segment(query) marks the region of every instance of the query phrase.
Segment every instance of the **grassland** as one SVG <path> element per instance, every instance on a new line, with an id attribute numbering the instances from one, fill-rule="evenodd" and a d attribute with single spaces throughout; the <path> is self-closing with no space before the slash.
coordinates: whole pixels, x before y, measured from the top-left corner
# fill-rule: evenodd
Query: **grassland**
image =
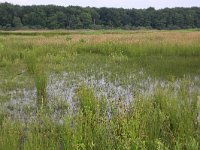
<path id="1" fill-rule="evenodd" d="M 170 149 L 178 149 L 198 150 L 200 146 L 200 43 L 200 33 L 198 30 L 168 31 L 153 31 L 155 30 L 131 31 L 116 30 L 110 31 L 106 30 L 96 31 L 87 30 L 71 31 L 20 31 L 0 32 L 0 145 L 0 149 L 81 149 L 157 149 L 161 150 Z"/>

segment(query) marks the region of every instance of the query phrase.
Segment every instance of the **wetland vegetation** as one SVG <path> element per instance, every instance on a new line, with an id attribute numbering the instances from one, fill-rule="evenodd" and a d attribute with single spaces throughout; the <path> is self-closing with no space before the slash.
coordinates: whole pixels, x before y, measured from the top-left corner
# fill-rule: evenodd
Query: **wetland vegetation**
<path id="1" fill-rule="evenodd" d="M 43 30 L 39 31 L 0 31 L 0 150 L 22 149 L 26 150 L 37 149 L 80 149 L 84 150 L 95 149 L 131 149 L 135 150 L 156 149 L 160 150 L 175 149 L 198 150 L 200 146 L 200 32 L 195 30 L 164 31 L 150 30 L 127 31 L 119 30 L 101 30 L 97 31 L 89 30 L 63 31 L 65 30 L 52 31 Z"/>

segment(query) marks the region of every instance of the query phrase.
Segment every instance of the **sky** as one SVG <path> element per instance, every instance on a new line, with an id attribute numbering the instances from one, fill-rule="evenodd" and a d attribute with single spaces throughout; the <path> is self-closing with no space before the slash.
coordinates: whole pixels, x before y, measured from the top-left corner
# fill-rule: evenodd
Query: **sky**
<path id="1" fill-rule="evenodd" d="M 169 7 L 169 8 L 176 7 L 194 7 L 192 6 L 200 7 L 200 0 L 61 0 L 57 1 L 53 0 L 5 0 L 0 0 L 0 2 L 8 2 L 13 4 L 26 5 L 44 5 L 51 4 L 65 6 L 73 5 L 74 6 L 80 6 L 87 7 L 85 6 L 96 7 L 104 7 L 129 8 L 144 8 L 153 7 L 157 9 Z"/>

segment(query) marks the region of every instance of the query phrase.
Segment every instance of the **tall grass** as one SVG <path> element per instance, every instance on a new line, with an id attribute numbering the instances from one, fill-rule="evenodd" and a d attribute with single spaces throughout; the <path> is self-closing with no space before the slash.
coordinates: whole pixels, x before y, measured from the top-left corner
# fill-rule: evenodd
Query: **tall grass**
<path id="1" fill-rule="evenodd" d="M 126 84 L 129 77 L 135 73 L 139 74 L 138 78 L 142 78 L 139 73 L 141 70 L 149 76 L 177 78 L 187 75 L 195 76 L 199 76 L 200 70 L 200 50 L 199 38 L 200 34 L 197 32 L 165 32 L 151 31 L 139 32 L 107 31 L 91 31 L 87 33 L 86 31 L 76 32 L 53 31 L 49 33 L 45 31 L 43 32 L 0 32 L 0 105 L 0 149 L 28 149 L 80 149 L 85 150 L 112 149 L 131 149 L 136 150 L 151 149 L 166 150 L 177 149 L 196 150 L 200 149 L 200 115 L 200 101 L 198 92 L 190 93 L 187 81 L 180 78 L 181 84 L 176 92 L 173 86 L 163 87 L 157 87 L 154 93 L 144 93 L 134 92 L 134 100 L 129 105 L 125 103 L 123 99 L 119 99 L 111 100 L 107 98 L 97 96 L 94 89 L 83 86 L 77 87 L 73 102 L 73 107 L 69 108 L 72 104 L 65 105 L 60 102 L 59 108 L 54 108 L 54 106 L 49 106 L 49 100 L 47 95 L 48 73 L 60 73 L 63 71 L 67 72 L 80 73 L 84 72 L 86 75 L 95 76 L 107 75 L 118 83 L 120 79 Z M 25 88 L 31 84 L 36 90 L 37 98 L 37 107 L 26 121 L 13 120 L 13 116 L 9 112 L 3 104 L 4 98 L 9 96 L 11 89 Z M 67 112 L 64 116 L 61 112 Z M 55 103 L 60 100 L 55 99 Z M 139 82 L 143 79 L 136 81 L 133 82 Z"/>
<path id="2" fill-rule="evenodd" d="M 196 56 L 196 57 L 200 56 L 200 50 L 199 52 L 200 46 L 200 45 L 196 43 L 186 44 L 186 45 L 182 43 L 183 44 L 173 44 L 166 42 L 155 42 L 157 43 L 152 42 L 148 42 L 140 44 L 129 44 L 123 43 L 107 42 L 103 42 L 105 43 L 101 43 L 93 45 L 85 44 L 77 45 L 77 51 L 80 53 L 93 53 L 105 55 L 109 55 L 113 53 L 122 54 L 128 56 L 126 57 L 143 56 L 169 56 L 183 56 L 187 57 Z"/>
<path id="3" fill-rule="evenodd" d="M 47 37 L 40 35 L 30 37 L 25 35 L 12 35 L 1 37 L 1 51 L 0 55 L 1 59 L 1 68 L 12 76 L 17 68 L 24 69 L 23 62 L 27 53 L 32 53 L 33 50 L 35 54 L 26 60 L 25 64 L 29 63 L 29 70 L 34 67 L 34 60 L 30 60 L 37 56 L 37 60 L 42 64 L 49 67 L 53 71 L 60 72 L 67 69 L 74 71 L 75 69 L 80 67 L 79 72 L 82 66 L 90 68 L 89 64 L 94 64 L 92 58 L 95 54 L 98 61 L 103 61 L 102 58 L 108 60 L 107 64 L 116 63 L 124 68 L 128 65 L 133 65 L 140 69 L 145 69 L 150 74 L 155 74 L 159 76 L 163 76 L 166 74 L 171 74 L 175 76 L 180 76 L 184 74 L 190 74 L 199 73 L 200 55 L 199 48 L 200 50 L 199 39 L 199 32 L 188 32 L 184 33 L 180 32 L 161 32 L 155 31 L 141 32 L 134 32 L 129 34 L 125 31 L 125 35 L 121 30 L 119 35 L 113 32 L 112 34 L 105 34 L 103 30 L 101 34 L 97 33 L 86 35 L 76 32 L 76 34 L 51 36 Z M 15 66 L 16 62 L 19 63 L 18 67 Z M 36 32 L 39 34 L 43 34 L 43 32 Z M 113 67 L 107 68 L 111 70 Z M 65 32 L 59 30 L 64 34 Z M 100 65 L 99 63 L 94 65 Z"/>
<path id="4" fill-rule="evenodd" d="M 26 56 L 25 61 L 27 68 L 28 73 L 32 75 L 34 75 L 36 72 L 36 67 L 37 61 L 36 54 L 33 52 L 28 52 Z"/>
<path id="5" fill-rule="evenodd" d="M 47 75 L 44 73 L 40 73 L 36 75 L 35 75 L 34 79 L 37 92 L 37 105 L 40 107 L 46 106 L 47 102 L 47 95 L 46 91 L 47 85 Z"/>
<path id="6" fill-rule="evenodd" d="M 36 52 L 34 51 L 30 52 L 27 53 L 25 60 L 27 68 L 27 72 L 31 75 L 34 80 L 37 93 L 37 106 L 40 107 L 46 106 L 47 102 L 47 96 L 46 92 L 47 82 L 47 78 L 48 78 L 46 73 L 45 68 L 42 64 L 39 64 L 39 63 L 36 56 Z"/>
<path id="7" fill-rule="evenodd" d="M 200 133 L 200 129 L 198 117 L 199 109 L 197 103 L 199 103 L 195 93 L 190 97 L 187 91 L 187 86 L 184 82 L 177 96 L 173 94 L 172 89 L 157 89 L 154 95 L 143 96 L 137 93 L 134 102 L 129 106 L 125 106 L 122 102 L 114 103 L 109 103 L 104 99 L 97 99 L 92 89 L 90 89 L 84 86 L 78 89 L 76 102 L 77 108 L 73 115 L 69 115 L 62 118 L 63 122 L 61 124 L 52 120 L 48 113 L 44 113 L 40 112 L 39 120 L 24 126 L 22 123 L 13 122 L 9 119 L 5 119 L 2 121 L 0 135 L 0 147 L 3 149 L 17 149 L 21 147 L 23 149 L 161 149 L 176 149 L 197 150 L 199 149 Z"/>

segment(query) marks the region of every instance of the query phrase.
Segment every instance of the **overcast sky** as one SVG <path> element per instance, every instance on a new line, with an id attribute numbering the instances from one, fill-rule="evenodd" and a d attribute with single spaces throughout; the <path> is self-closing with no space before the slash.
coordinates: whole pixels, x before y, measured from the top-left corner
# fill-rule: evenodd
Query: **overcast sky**
<path id="1" fill-rule="evenodd" d="M 53 0 L 6 0 L 7 2 L 15 4 L 24 5 L 37 5 L 44 4 L 42 5 L 51 4 L 66 6 L 73 5 L 77 6 L 82 6 L 101 7 L 114 7 L 133 8 L 143 8 L 154 7 L 158 9 L 161 8 L 170 7 L 189 7 L 196 6 L 200 7 L 200 0 L 61 0 L 57 1 Z M 0 0 L 0 2 L 5 2 L 5 0 Z"/>

